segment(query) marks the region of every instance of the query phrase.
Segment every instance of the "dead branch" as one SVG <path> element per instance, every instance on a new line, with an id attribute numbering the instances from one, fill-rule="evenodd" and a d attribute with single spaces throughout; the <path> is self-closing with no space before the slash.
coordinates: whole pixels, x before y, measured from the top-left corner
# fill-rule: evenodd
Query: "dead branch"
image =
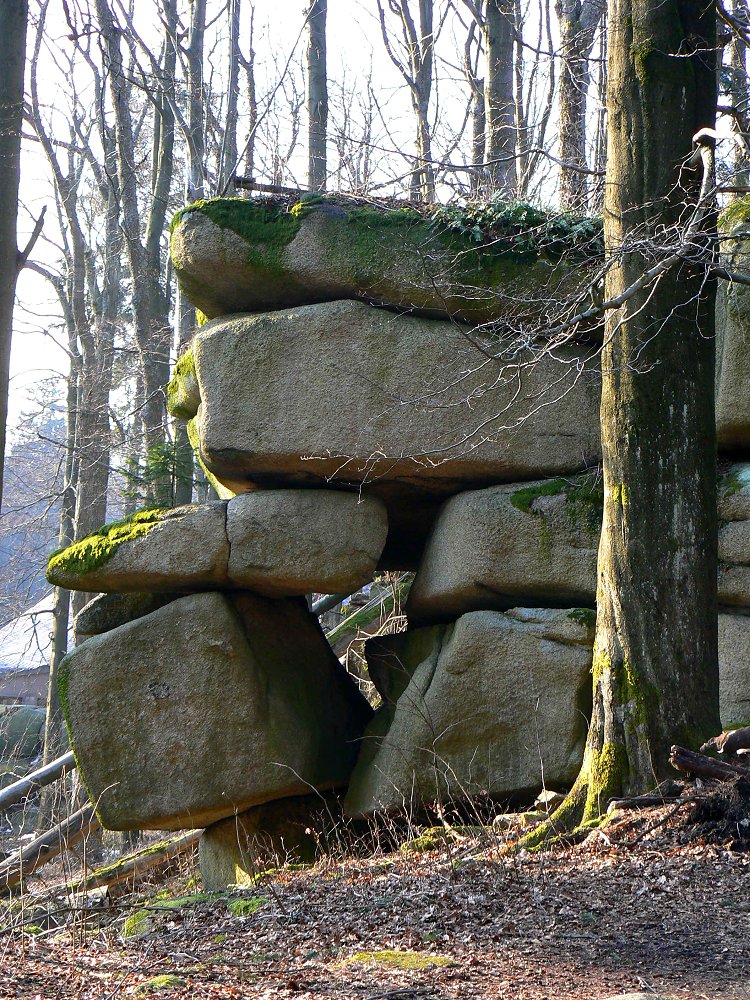
<path id="1" fill-rule="evenodd" d="M 30 793 L 48 785 L 57 780 L 68 771 L 76 767 L 73 751 L 70 751 L 29 774 L 0 791 L 0 811 L 4 810 L 22 800 Z"/>
<path id="2" fill-rule="evenodd" d="M 720 761 L 708 756 L 677 746 L 672 746 L 670 753 L 670 763 L 678 770 L 696 775 L 700 777 L 713 778 L 722 781 L 729 781 L 741 776 L 750 779 L 750 768 L 741 766 L 724 761 Z"/>
<path id="3" fill-rule="evenodd" d="M 92 805 L 89 803 L 68 818 L 35 839 L 16 855 L 13 855 L 0 865 L 0 890 L 10 890 L 19 884 L 39 867 L 56 856 L 62 851 L 71 847 L 89 833 L 97 830 L 100 826 Z"/>
<path id="4" fill-rule="evenodd" d="M 197 843 L 203 830 L 191 830 L 167 841 L 140 850 L 120 859 L 112 864 L 94 871 L 90 875 L 67 884 L 63 887 L 66 892 L 73 894 L 85 892 L 103 886 L 111 887 L 127 880 L 134 879 L 151 870 L 181 855 Z"/>

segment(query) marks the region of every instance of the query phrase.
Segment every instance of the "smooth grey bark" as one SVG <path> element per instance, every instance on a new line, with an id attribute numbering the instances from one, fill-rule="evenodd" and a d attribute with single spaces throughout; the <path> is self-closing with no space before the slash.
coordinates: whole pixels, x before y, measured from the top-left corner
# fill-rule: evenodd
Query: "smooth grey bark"
<path id="1" fill-rule="evenodd" d="M 188 115 L 188 155 L 186 191 L 186 203 L 205 198 L 204 164 L 205 158 L 205 99 L 203 77 L 203 67 L 206 14 L 206 0 L 191 0 L 191 16 L 188 43 L 185 52 L 187 65 Z"/>
<path id="2" fill-rule="evenodd" d="M 327 137 L 328 98 L 326 38 L 327 0 L 313 0 L 308 16 L 307 85 L 308 137 L 308 188 L 313 192 L 325 191 L 327 176 L 327 157 L 326 153 Z"/>
<path id="3" fill-rule="evenodd" d="M 382 36 L 389 57 L 401 74 L 409 88 L 416 124 L 417 161 L 413 169 L 410 187 L 410 199 L 416 201 L 435 202 L 435 178 L 431 147 L 432 139 L 428 115 L 433 81 L 434 49 L 434 17 L 433 0 L 418 0 L 418 28 L 409 5 L 409 0 L 388 0 L 389 10 L 400 19 L 401 43 L 405 54 L 404 58 L 400 58 L 393 46 L 387 27 L 382 0 L 377 0 Z"/>
<path id="4" fill-rule="evenodd" d="M 239 55 L 240 62 L 245 72 L 245 87 L 247 106 L 247 118 L 248 132 L 244 149 L 245 165 L 245 175 L 252 179 L 254 175 L 255 159 L 255 143 L 258 120 L 258 114 L 255 75 L 255 51 L 253 47 L 254 35 L 254 4 L 250 3 L 249 8 L 248 55 L 244 57 L 240 50 Z"/>
<path id="5" fill-rule="evenodd" d="M 160 269 L 141 238 L 141 219 L 138 197 L 138 168 L 133 118 L 131 114 L 131 88 L 124 65 L 120 45 L 120 29 L 106 0 L 95 0 L 96 15 L 103 42 L 110 95 L 114 110 L 121 209 L 121 224 L 130 275 L 134 332 L 139 352 L 145 396 L 142 413 L 142 423 L 147 465 L 158 460 L 164 449 L 167 421 L 164 389 L 169 379 L 170 329 L 168 319 L 168 304 L 160 283 Z M 171 491 L 170 477 L 157 473 L 148 484 L 149 501 L 164 502 Z M 152 194 L 150 213 L 157 220 L 161 217 L 161 227 L 154 221 L 153 228 L 162 231 L 166 204 L 154 199 Z M 165 132 L 162 142 L 164 146 L 170 119 L 162 117 L 160 123 Z M 171 175 L 171 156 L 165 155 L 163 169 Z"/>
<path id="6" fill-rule="evenodd" d="M 587 93 L 590 82 L 590 57 L 596 31 L 601 21 L 605 6 L 604 0 L 556 0 L 556 10 L 560 27 L 562 70 L 560 77 L 559 102 L 560 157 L 563 162 L 586 168 L 586 117 Z M 560 202 L 563 209 L 585 212 L 588 204 L 587 174 L 562 166 L 560 177 Z"/>
<path id="7" fill-rule="evenodd" d="M 0 5 L 0 36 L 3 40 L 3 54 L 0 60 L 0 159 L 3 169 L 0 185 L 0 509 L 2 504 L 2 492 L 8 401 L 10 361 L 14 301 L 18 268 L 17 221 L 22 114 L 23 110 L 26 33 L 28 14 L 27 0 L 4 0 Z"/>
<path id="8" fill-rule="evenodd" d="M 227 108 L 221 148 L 218 183 L 218 191 L 225 196 L 234 196 L 236 192 L 234 177 L 237 171 L 238 151 L 237 136 L 238 120 L 239 74 L 241 62 L 239 43 L 240 17 L 240 0 L 230 0 L 230 32 L 228 52 L 227 95 Z"/>
<path id="9" fill-rule="evenodd" d="M 517 132 L 514 69 L 514 47 L 515 13 L 513 0 L 487 0 L 484 25 L 484 35 L 486 55 L 485 94 L 485 107 L 487 136 L 486 147 L 487 178 L 489 193 L 507 197 L 515 196 L 517 188 L 516 156 L 517 150 Z"/>

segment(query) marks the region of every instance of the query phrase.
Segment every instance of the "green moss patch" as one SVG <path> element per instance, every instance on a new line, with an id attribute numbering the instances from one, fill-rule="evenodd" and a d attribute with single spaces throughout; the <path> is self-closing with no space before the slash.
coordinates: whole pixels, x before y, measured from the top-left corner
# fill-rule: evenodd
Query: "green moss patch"
<path id="1" fill-rule="evenodd" d="M 177 976 L 168 974 L 164 974 L 152 978 L 141 983 L 136 991 L 136 995 L 146 995 L 156 993 L 165 990 L 184 988 L 187 984 L 185 980 Z"/>
<path id="2" fill-rule="evenodd" d="M 567 613 L 566 617 L 587 629 L 593 629 L 596 625 L 596 611 L 589 608 L 574 608 Z"/>
<path id="3" fill-rule="evenodd" d="M 176 362 L 172 378 L 167 386 L 167 408 L 170 414 L 180 419 L 188 420 L 195 416 L 200 402 L 195 366 L 195 357 L 191 347 Z"/>
<path id="4" fill-rule="evenodd" d="M 447 956 L 428 953 L 421 953 L 408 951 L 386 950 L 379 951 L 365 951 L 359 952 L 352 956 L 350 961 L 366 964 L 378 964 L 406 971 L 420 971 L 433 967 L 455 965 L 454 960 Z"/>
<path id="5" fill-rule="evenodd" d="M 122 936 L 125 938 L 136 938 L 141 937 L 153 930 L 154 924 L 154 918 L 148 909 L 143 908 L 135 911 L 126 918 L 123 925 Z"/>
<path id="6" fill-rule="evenodd" d="M 289 211 L 285 200 L 269 199 L 215 198 L 195 202 L 178 211 L 173 218 L 170 227 L 171 234 L 188 213 L 199 212 L 220 228 L 228 230 L 241 237 L 248 245 L 247 256 L 249 262 L 279 276 L 285 273 L 280 261 L 283 252 L 298 232 L 301 224 L 300 216 Z"/>
<path id="7" fill-rule="evenodd" d="M 536 515 L 532 507 L 537 498 L 564 495 L 566 502 L 566 512 L 573 528 L 583 528 L 592 533 L 599 533 L 601 526 L 604 496 L 601 478 L 595 473 L 586 473 L 571 479 L 553 479 L 518 489 L 511 494 L 510 499 L 512 505 L 524 513 Z"/>
<path id="8" fill-rule="evenodd" d="M 719 215 L 719 230 L 721 234 L 745 223 L 750 222 L 750 195 L 744 195 L 744 196 L 733 199 Z"/>
<path id="9" fill-rule="evenodd" d="M 258 896 L 256 897 L 250 897 L 233 899 L 227 902 L 227 908 L 231 914 L 237 917 L 244 918 L 251 916 L 268 903 L 268 897 Z"/>
<path id="10" fill-rule="evenodd" d="M 415 853 L 420 853 L 443 850 L 447 847 L 466 838 L 479 838 L 487 834 L 487 828 L 480 826 L 460 826 L 447 829 L 441 826 L 426 828 L 420 836 L 406 840 L 400 848 L 402 854 Z"/>
<path id="11" fill-rule="evenodd" d="M 105 525 L 93 533 L 65 548 L 52 553 L 48 560 L 47 571 L 47 579 L 51 584 L 64 586 L 74 578 L 83 576 L 103 566 L 110 560 L 121 545 L 146 535 L 169 514 L 169 509 L 155 508 L 137 512 L 127 518 Z"/>

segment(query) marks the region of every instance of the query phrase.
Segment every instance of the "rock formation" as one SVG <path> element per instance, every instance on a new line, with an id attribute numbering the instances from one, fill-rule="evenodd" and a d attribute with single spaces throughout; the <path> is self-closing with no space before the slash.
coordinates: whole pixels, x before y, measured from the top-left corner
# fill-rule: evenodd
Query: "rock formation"
<path id="1" fill-rule="evenodd" d="M 177 364 L 167 395 L 172 415 L 187 421 L 191 442 L 221 500 L 174 510 L 149 511 L 107 527 L 50 558 L 49 579 L 57 585 L 107 593 L 86 606 L 75 623 L 79 642 L 61 667 L 60 694 L 77 763 L 104 825 L 115 828 L 208 826 L 200 851 L 206 878 L 215 888 L 241 874 L 249 844 L 263 832 L 304 852 L 303 817 L 325 790 L 338 789 L 351 816 L 477 794 L 503 799 L 569 784 L 578 769 L 588 714 L 602 484 L 596 467 L 599 456 L 597 338 L 554 348 L 540 338 L 556 301 L 590 277 L 578 248 L 514 230 L 484 244 L 413 212 L 314 199 L 295 205 L 239 199 L 202 202 L 177 213 L 170 249 L 181 286 L 207 320 Z M 736 463 L 725 469 L 719 489 L 722 711 L 726 725 L 747 720 L 750 647 L 750 609 L 750 466 Z M 367 642 L 367 667 L 382 701 L 374 714 L 336 658 L 301 595 L 353 592 L 383 568 L 418 570 L 407 604 L 408 631 Z M 731 400 L 739 373 L 732 333 L 723 341 L 719 396 L 725 442 L 740 450 L 750 423 Z M 537 338 L 511 335 L 531 322 Z M 731 431 L 726 409 L 737 411 L 738 431 Z"/>

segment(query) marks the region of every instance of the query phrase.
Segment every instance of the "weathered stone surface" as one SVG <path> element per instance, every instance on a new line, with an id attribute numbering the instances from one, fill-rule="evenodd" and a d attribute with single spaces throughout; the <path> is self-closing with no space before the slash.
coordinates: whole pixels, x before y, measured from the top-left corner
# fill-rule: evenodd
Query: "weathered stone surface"
<path id="1" fill-rule="evenodd" d="M 406 609 L 411 624 L 453 619 L 469 611 L 485 609 L 506 609 L 520 602 L 565 605 L 580 603 L 593 607 L 603 494 L 599 475 L 589 474 L 579 477 L 509 485 L 462 493 L 448 500 L 437 519 L 409 595 Z"/>
<path id="2" fill-rule="evenodd" d="M 186 208 L 176 217 L 169 249 L 181 286 L 195 306 L 210 318 L 236 312 L 258 312 L 349 297 L 419 313 L 482 323 L 512 315 L 516 323 L 525 312 L 536 317 L 538 327 L 545 324 L 544 302 L 553 303 L 586 281 L 586 269 L 574 249 L 561 259 L 559 244 L 548 254 L 541 226 L 533 227 L 525 233 L 526 247 L 521 253 L 495 237 L 479 244 L 470 235 L 442 228 L 416 213 L 320 203 L 297 205 L 289 213 L 284 206 L 243 199 L 216 199 Z"/>
<path id="3" fill-rule="evenodd" d="M 75 649 L 61 664 L 58 687 L 74 751 L 89 793 L 104 826 L 113 829 L 176 829 L 203 826 L 272 799 L 308 793 L 311 788 L 329 788 L 346 783 L 356 754 L 356 741 L 372 711 L 329 649 L 317 623 L 300 600 L 273 601 L 245 593 L 229 596 L 214 593 L 185 596 L 145 617 L 90 640 Z"/>
<path id="4" fill-rule="evenodd" d="M 518 608 L 508 612 L 475 612 L 462 616 L 454 625 L 439 626 L 372 640 L 367 645 L 368 667 L 385 701 L 368 727 L 344 805 L 350 815 L 366 815 L 381 809 L 394 809 L 425 801 L 483 793 L 503 798 L 540 789 L 543 771 L 546 786 L 566 787 L 575 777 L 581 758 L 586 729 L 585 718 L 590 692 L 592 629 L 575 611 Z"/>
<path id="5" fill-rule="evenodd" d="M 76 627 L 79 637 L 103 632 L 163 606 L 177 591 L 204 590 L 208 588 L 247 589 L 268 596 L 296 596 L 308 593 L 352 593 L 371 579 L 387 539 L 387 515 L 384 505 L 376 498 L 330 490 L 270 490 L 247 493 L 229 500 L 160 513 L 143 533 L 125 534 L 95 559 L 88 558 L 88 550 L 107 538 L 107 527 L 51 558 L 47 576 L 51 582 L 74 589 L 128 592 L 147 587 L 167 592 L 166 600 L 153 594 L 112 595 L 109 601 L 91 602 L 78 618 Z"/>
<path id="6" fill-rule="evenodd" d="M 229 548 L 226 533 L 226 503 L 218 502 L 142 513 L 129 520 L 109 525 L 50 558 L 46 576 L 53 585 L 82 591 L 171 592 L 188 589 L 207 589 L 225 582 Z"/>
<path id="7" fill-rule="evenodd" d="M 203 886 L 208 891 L 222 891 L 231 885 L 254 885 L 258 872 L 287 863 L 312 863 L 315 859 L 319 843 L 325 843 L 325 830 L 333 825 L 340 813 L 340 802 L 335 793 L 295 796 L 262 804 L 209 826 L 199 840 L 199 861 Z"/>
<path id="8" fill-rule="evenodd" d="M 385 498 L 392 528 L 423 495 L 449 495 L 461 489 L 578 470 L 599 454 L 599 375 L 593 372 L 576 373 L 587 354 L 583 349 L 567 348 L 557 352 L 565 363 L 546 357 L 530 367 L 509 369 L 484 357 L 454 323 L 395 315 L 357 302 L 342 301 L 253 316 L 240 316 L 204 325 L 192 343 L 201 400 L 196 421 L 204 463 L 221 482 L 238 493 L 254 482 L 262 487 L 364 483 L 367 492 Z"/>
<path id="9" fill-rule="evenodd" d="M 131 593 L 101 593 L 84 606 L 75 618 L 74 625 L 75 643 L 79 644 L 94 635 L 101 634 L 142 617 L 164 606 L 182 595 L 178 593 L 154 593 L 135 592 Z"/>
<path id="10" fill-rule="evenodd" d="M 594 607 L 597 554 L 603 496 L 599 472 L 575 477 L 511 484 L 458 494 L 446 502 L 436 520 L 405 607 L 411 624 L 446 621 L 473 610 L 508 608 L 521 601 L 561 606 L 575 602 Z M 734 465 L 721 476 L 718 493 L 719 537 L 718 598 L 723 605 L 750 606 L 750 465 Z"/>
<path id="11" fill-rule="evenodd" d="M 270 596 L 283 596 L 310 593 L 352 593 L 371 579 L 383 550 L 387 534 L 387 515 L 384 505 L 375 498 L 328 490 L 274 490 L 248 492 L 229 501 L 227 508 L 227 532 L 230 548 L 227 576 L 232 585 Z"/>
<path id="12" fill-rule="evenodd" d="M 721 604 L 732 606 L 750 606 L 750 464 L 737 464 L 726 469 L 720 477 L 718 487 L 718 508 L 719 526 L 718 543 L 719 565 L 718 577 L 719 599 Z"/>
<path id="13" fill-rule="evenodd" d="M 718 444 L 721 451 L 732 453 L 750 446 L 750 287 L 733 282 L 720 282 L 717 298 L 716 416 Z M 747 273 L 750 268 L 750 254 L 747 241 L 750 233 L 750 203 L 746 197 L 733 203 L 722 216 L 720 229 L 727 235 L 722 247 L 727 265 L 734 270 Z"/>
<path id="14" fill-rule="evenodd" d="M 719 614 L 718 622 L 719 630 L 720 715 L 723 728 L 730 728 L 750 724 L 750 617 L 734 614 Z"/>

